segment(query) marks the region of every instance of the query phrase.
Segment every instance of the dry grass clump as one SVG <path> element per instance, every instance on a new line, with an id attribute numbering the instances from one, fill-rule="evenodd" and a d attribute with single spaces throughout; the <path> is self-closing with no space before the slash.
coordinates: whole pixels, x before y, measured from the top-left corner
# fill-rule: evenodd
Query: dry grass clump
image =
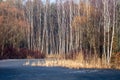
<path id="1" fill-rule="evenodd" d="M 95 55 L 89 58 L 89 57 L 86 59 L 85 59 L 83 54 L 81 53 L 79 54 L 78 54 L 75 60 L 77 62 L 81 63 L 83 66 L 83 68 L 109 68 L 109 66 L 104 64 L 104 60 L 103 62 L 102 59 L 98 57 L 96 56 L 98 55 Z"/>
<path id="2" fill-rule="evenodd" d="M 47 54 L 46 57 L 46 59 L 64 59 L 65 57 L 65 55 L 63 54 Z"/>
<path id="3" fill-rule="evenodd" d="M 114 53 L 112 54 L 111 63 L 111 68 L 120 69 L 120 52 L 118 53 Z"/>

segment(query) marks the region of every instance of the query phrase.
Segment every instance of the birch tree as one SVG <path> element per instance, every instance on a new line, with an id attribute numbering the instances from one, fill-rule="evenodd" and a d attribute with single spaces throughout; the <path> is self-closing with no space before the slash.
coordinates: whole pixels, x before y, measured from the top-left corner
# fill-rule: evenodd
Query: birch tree
<path id="1" fill-rule="evenodd" d="M 113 18 L 112 22 L 113 20 L 112 25 L 113 23 L 112 28 L 112 37 L 110 45 L 110 49 L 109 58 L 108 62 L 110 63 L 111 57 L 113 50 L 113 42 L 115 34 L 116 21 L 116 1 L 112 0 L 113 4 Z"/>

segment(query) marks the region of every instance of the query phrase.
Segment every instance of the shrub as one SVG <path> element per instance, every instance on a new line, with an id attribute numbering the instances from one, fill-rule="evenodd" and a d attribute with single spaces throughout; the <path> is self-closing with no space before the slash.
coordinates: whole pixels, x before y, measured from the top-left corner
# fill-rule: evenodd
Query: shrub
<path id="1" fill-rule="evenodd" d="M 45 58 L 45 54 L 41 53 L 40 51 L 34 50 L 30 50 L 26 48 L 16 48 L 10 46 L 4 47 L 2 51 L 2 49 L 0 46 L 0 53 L 3 53 L 3 55 L 0 55 L 0 59 L 24 59 L 28 57 L 29 56 L 32 58 Z"/>

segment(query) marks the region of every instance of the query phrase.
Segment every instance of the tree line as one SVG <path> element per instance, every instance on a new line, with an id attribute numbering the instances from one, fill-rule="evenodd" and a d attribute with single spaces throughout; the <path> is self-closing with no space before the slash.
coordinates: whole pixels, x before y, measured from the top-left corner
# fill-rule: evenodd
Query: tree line
<path id="1" fill-rule="evenodd" d="M 0 36 L 1 56 L 4 55 L 3 51 L 5 47 L 10 46 L 14 47 L 19 49 L 24 48 L 31 50 L 38 51 L 45 54 L 60 54 L 64 56 L 64 58 L 67 58 L 67 56 L 80 54 L 84 55 L 85 60 L 89 61 L 89 60 L 93 58 L 97 58 L 104 59 L 106 63 L 109 63 L 112 55 L 115 52 L 119 52 L 120 50 L 120 41 L 119 43 L 120 37 L 120 1 L 118 0 L 79 0 L 79 3 L 77 3 L 73 0 L 56 0 L 52 3 L 48 0 L 43 1 L 41 0 L 25 0 L 27 1 L 21 0 L 1 0 L 0 3 Z"/>

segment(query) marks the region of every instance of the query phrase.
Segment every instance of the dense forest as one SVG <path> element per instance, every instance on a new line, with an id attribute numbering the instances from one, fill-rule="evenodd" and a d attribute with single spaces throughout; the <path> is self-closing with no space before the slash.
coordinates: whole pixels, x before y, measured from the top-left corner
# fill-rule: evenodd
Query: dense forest
<path id="1" fill-rule="evenodd" d="M 87 62 L 91 61 L 92 60 L 96 61 L 97 60 L 103 61 L 105 63 L 109 63 L 111 62 L 111 58 L 117 55 L 118 56 L 112 59 L 116 59 L 120 61 L 120 1 L 118 0 L 81 0 L 77 1 L 73 0 L 54 0 L 56 1 L 52 2 L 49 0 L 0 0 L 0 59 L 17 58 L 43 58 L 47 56 L 48 55 L 58 55 L 62 56 L 62 58 L 66 59 L 70 59 L 81 58 L 77 55 L 81 55 L 83 59 Z"/>

